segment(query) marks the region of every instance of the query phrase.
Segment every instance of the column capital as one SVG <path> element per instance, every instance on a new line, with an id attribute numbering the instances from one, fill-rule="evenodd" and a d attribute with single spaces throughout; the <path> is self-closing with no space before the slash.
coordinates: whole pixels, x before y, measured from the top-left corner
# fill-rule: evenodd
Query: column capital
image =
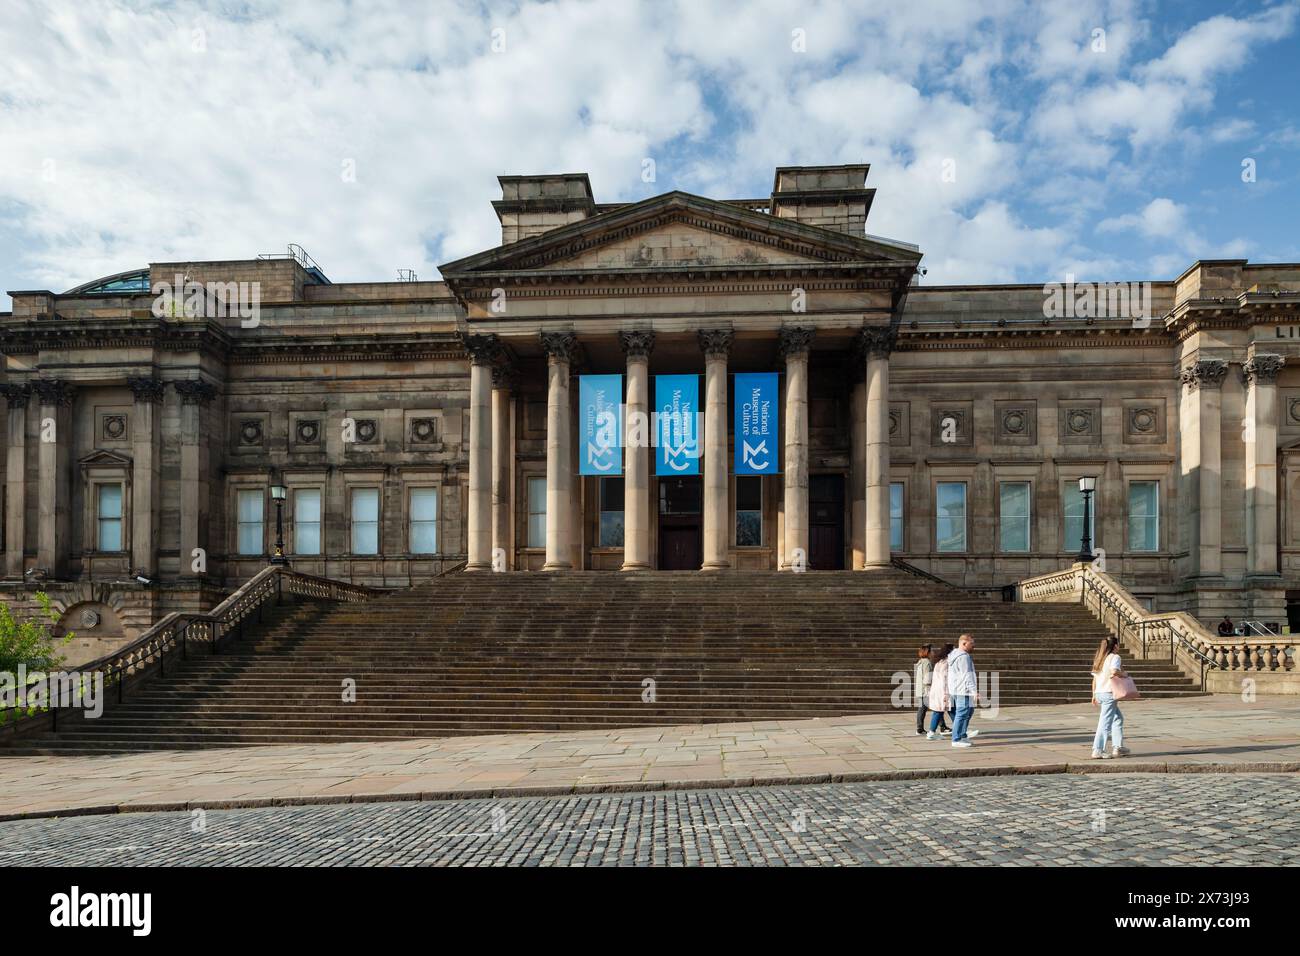
<path id="1" fill-rule="evenodd" d="M 624 331 L 618 334 L 620 345 L 625 354 L 629 358 L 648 358 L 653 349 L 655 342 L 655 332 L 651 330 Z"/>
<path id="2" fill-rule="evenodd" d="M 864 327 L 860 330 L 855 340 L 855 347 L 862 357 L 888 358 L 891 353 L 895 343 L 895 333 L 892 328 L 885 326 Z"/>
<path id="3" fill-rule="evenodd" d="M 551 361 L 570 363 L 575 359 L 578 353 L 579 343 L 576 334 L 572 332 L 541 332 L 540 337 L 542 346 Z"/>
<path id="4" fill-rule="evenodd" d="M 6 384 L 0 386 L 0 394 L 6 398 L 10 409 L 26 407 L 31 390 L 27 384 Z"/>
<path id="5" fill-rule="evenodd" d="M 700 329 L 697 334 L 700 349 L 704 352 L 706 358 L 727 358 L 733 343 L 734 335 L 731 329 Z"/>
<path id="6" fill-rule="evenodd" d="M 1191 390 L 1204 389 L 1220 390 L 1228 371 L 1228 362 L 1221 360 L 1201 360 L 1181 370 L 1180 381 Z"/>
<path id="7" fill-rule="evenodd" d="M 127 384 L 132 391 L 135 402 L 162 403 L 166 382 L 150 377 L 128 377 Z"/>
<path id="8" fill-rule="evenodd" d="M 72 404 L 75 391 L 75 387 L 64 381 L 52 379 L 35 379 L 30 383 L 32 389 L 37 395 L 41 405 L 49 405 L 68 406 Z"/>
<path id="9" fill-rule="evenodd" d="M 181 397 L 183 405 L 200 405 L 208 403 L 216 396 L 217 391 L 215 387 L 209 383 L 199 380 L 179 380 L 172 383 L 175 390 Z"/>
<path id="10" fill-rule="evenodd" d="M 1282 355 L 1267 353 L 1257 353 L 1243 365 L 1243 372 L 1246 382 L 1252 384 L 1270 384 L 1275 382 L 1278 374 L 1286 362 Z"/>
<path id="11" fill-rule="evenodd" d="M 518 382 L 518 375 L 517 370 L 513 365 L 499 364 L 491 367 L 493 389 L 500 389 L 512 392 L 516 390 Z"/>
<path id="12" fill-rule="evenodd" d="M 473 365 L 482 366 L 490 366 L 497 360 L 502 350 L 499 338 L 496 334 L 462 333 L 460 337 L 462 344 L 469 356 Z"/>
<path id="13" fill-rule="evenodd" d="M 787 360 L 793 357 L 805 356 L 809 350 L 814 336 L 814 329 L 807 327 L 782 327 L 779 333 L 779 351 L 781 356 Z"/>

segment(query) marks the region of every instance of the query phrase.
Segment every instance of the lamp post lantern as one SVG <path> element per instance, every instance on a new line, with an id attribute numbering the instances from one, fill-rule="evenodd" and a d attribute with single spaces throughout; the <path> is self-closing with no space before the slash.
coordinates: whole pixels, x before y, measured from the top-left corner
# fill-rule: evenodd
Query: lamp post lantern
<path id="1" fill-rule="evenodd" d="M 1083 497 L 1083 518 L 1080 551 L 1077 558 L 1080 563 L 1091 563 L 1095 558 L 1092 549 L 1091 522 L 1091 498 L 1095 490 L 1096 482 L 1096 476 L 1086 476 L 1079 479 L 1079 489 Z"/>
<path id="2" fill-rule="evenodd" d="M 273 484 L 271 488 L 271 496 L 276 506 L 276 539 L 274 551 L 269 563 L 283 565 L 288 564 L 284 551 L 282 516 L 282 508 L 287 496 L 287 488 L 280 484 Z"/>

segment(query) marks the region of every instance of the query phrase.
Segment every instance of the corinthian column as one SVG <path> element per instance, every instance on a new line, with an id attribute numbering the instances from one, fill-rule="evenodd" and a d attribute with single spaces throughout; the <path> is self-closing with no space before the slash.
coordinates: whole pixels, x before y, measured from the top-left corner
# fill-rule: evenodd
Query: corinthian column
<path id="1" fill-rule="evenodd" d="M 865 415 L 866 517 L 864 570 L 890 566 L 890 523 L 889 500 L 890 457 L 889 434 L 889 357 L 893 342 L 890 329 L 886 328 L 863 329 L 861 343 L 866 362 L 865 377 Z"/>
<path id="2" fill-rule="evenodd" d="M 37 565 L 56 578 L 65 570 L 68 546 L 68 516 L 70 508 L 69 481 L 70 446 L 72 442 L 70 414 L 75 392 L 73 387 L 61 381 L 38 378 L 30 384 L 39 399 L 38 465 L 39 473 L 38 548 Z"/>
<path id="3" fill-rule="evenodd" d="M 569 387 L 570 364 L 577 349 L 577 336 L 570 332 L 541 333 L 541 340 L 548 357 L 547 463 L 546 560 L 543 571 L 572 570 L 571 549 L 571 499 L 573 491 L 573 467 L 571 451 L 571 417 Z"/>
<path id="4" fill-rule="evenodd" d="M 1191 493 L 1191 553 L 1196 556 L 1195 575 L 1203 577 L 1219 576 L 1222 572 L 1221 539 L 1221 385 L 1228 372 L 1227 362 L 1219 360 L 1202 360 L 1182 370 L 1181 379 L 1184 389 L 1181 422 L 1184 477 Z"/>
<path id="5" fill-rule="evenodd" d="M 497 335 L 470 334 L 463 336 L 463 344 L 471 359 L 469 410 L 470 414 L 467 537 L 467 572 L 491 570 L 492 527 L 492 390 L 491 367 L 500 352 L 500 344 Z"/>
<path id="6" fill-rule="evenodd" d="M 809 528 L 808 416 L 807 389 L 808 355 L 814 332 L 811 328 L 790 327 L 781 329 L 779 347 L 786 364 L 785 424 L 784 531 L 785 569 L 800 571 L 808 568 Z"/>
<path id="7" fill-rule="evenodd" d="M 703 539 L 703 570 L 719 570 L 729 568 L 728 476 L 727 443 L 727 392 L 728 358 L 733 339 L 733 331 L 726 329 L 699 330 L 698 340 L 705 357 L 705 416 L 703 442 L 704 490 Z"/>
<path id="8" fill-rule="evenodd" d="M 133 394 L 134 400 L 131 434 L 133 455 L 133 466 L 131 496 L 132 533 L 131 537 L 132 569 L 152 578 L 157 573 L 158 521 L 160 506 L 160 407 L 163 400 L 165 383 L 152 377 L 128 378 L 127 383 Z"/>
<path id="9" fill-rule="evenodd" d="M 207 382 L 196 380 L 173 381 L 174 390 L 182 397 L 180 446 L 181 460 L 179 554 L 179 570 L 182 577 L 195 576 L 195 551 L 201 547 L 207 547 L 207 540 L 200 540 L 201 517 L 206 510 L 207 497 L 203 416 L 203 408 L 216 396 L 216 388 Z"/>
<path id="10" fill-rule="evenodd" d="M 627 379 L 625 429 L 624 522 L 624 571 L 645 570 L 650 569 L 649 445 L 648 412 L 649 406 L 648 359 L 654 345 L 655 335 L 653 331 L 632 331 L 619 333 L 620 344 L 626 355 L 626 373 Z"/>
<path id="11" fill-rule="evenodd" d="M 1278 570 L 1277 509 L 1277 456 L 1278 404 L 1276 378 L 1285 361 L 1281 355 L 1256 353 L 1243 367 L 1250 392 L 1247 399 L 1246 466 L 1248 572 L 1254 575 L 1276 575 Z"/>
<path id="12" fill-rule="evenodd" d="M 19 580 L 24 576 L 26 444 L 26 421 L 29 385 L 3 385 L 0 389 L 7 401 L 7 442 L 5 513 L 4 517 L 5 539 L 5 575 Z"/>
<path id="13" fill-rule="evenodd" d="M 492 369 L 492 528 L 493 570 L 507 571 L 513 567 L 512 529 L 513 525 L 512 488 L 514 448 L 511 415 L 512 392 L 515 385 L 514 369 L 506 366 L 497 366 Z M 502 560 L 497 563 L 498 554 Z"/>

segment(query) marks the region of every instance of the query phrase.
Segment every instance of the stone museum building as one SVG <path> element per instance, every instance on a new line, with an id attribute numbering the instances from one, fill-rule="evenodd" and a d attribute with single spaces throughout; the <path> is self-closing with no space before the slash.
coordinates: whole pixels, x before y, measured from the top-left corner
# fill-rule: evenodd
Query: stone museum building
<path id="1" fill-rule="evenodd" d="M 168 611 L 207 609 L 267 564 L 278 543 L 296 570 L 360 583 L 401 588 L 447 571 L 791 570 L 865 569 L 901 560 L 962 587 L 991 590 L 1071 564 L 1085 531 L 1080 477 L 1096 477 L 1088 524 L 1107 569 L 1154 610 L 1188 609 L 1212 626 L 1223 613 L 1284 623 L 1300 598 L 1300 265 L 1198 260 L 1179 276 L 1119 285 L 924 285 L 923 247 L 867 233 L 873 197 L 865 165 L 777 168 L 770 197 L 720 200 L 675 191 L 633 203 L 597 203 L 586 174 L 500 177 L 501 245 L 440 266 L 441 280 L 334 283 L 301 249 L 237 261 L 160 262 L 64 291 L 12 291 L 13 313 L 0 314 L 0 394 L 5 412 L 0 518 L 0 599 L 26 605 L 38 588 L 51 593 L 87 657 L 141 631 Z M 591 474 L 582 382 L 591 376 L 621 375 L 621 439 L 657 407 L 656 382 L 668 375 L 699 383 L 694 473 L 661 475 L 655 446 L 625 440 L 610 474 Z M 737 378 L 772 372 L 775 389 L 763 402 L 777 436 L 765 474 L 736 468 L 755 449 L 736 441 Z"/>

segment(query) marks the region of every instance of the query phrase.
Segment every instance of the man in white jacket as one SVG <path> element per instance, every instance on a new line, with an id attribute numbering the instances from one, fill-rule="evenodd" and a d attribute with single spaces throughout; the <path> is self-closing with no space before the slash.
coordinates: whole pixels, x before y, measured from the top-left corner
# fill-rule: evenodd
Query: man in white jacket
<path id="1" fill-rule="evenodd" d="M 978 700 L 976 671 L 971 654 L 976 640 L 971 633 L 964 633 L 959 637 L 958 646 L 948 657 L 947 679 L 949 696 L 955 708 L 952 736 L 952 747 L 967 748 L 973 746 L 968 738 L 978 736 L 978 730 L 968 730 L 968 725 Z"/>

